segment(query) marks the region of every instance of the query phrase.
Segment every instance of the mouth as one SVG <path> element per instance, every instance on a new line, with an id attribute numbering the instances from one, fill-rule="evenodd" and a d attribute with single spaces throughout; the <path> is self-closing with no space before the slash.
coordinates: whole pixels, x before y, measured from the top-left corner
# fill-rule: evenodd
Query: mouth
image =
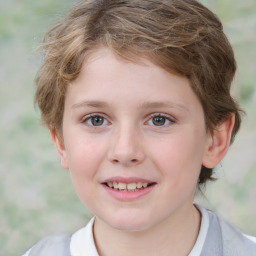
<path id="1" fill-rule="evenodd" d="M 153 193 L 155 187 L 156 187 L 157 183 L 151 180 L 149 180 L 137 177 L 122 177 L 114 176 L 116 177 L 111 177 L 103 181 L 101 184 L 106 192 L 112 197 L 120 201 L 130 201 L 137 200 L 143 198 L 147 195 Z"/>
<path id="2" fill-rule="evenodd" d="M 106 186 L 111 189 L 122 192 L 135 192 L 146 189 L 147 188 L 156 184 L 157 183 L 151 182 L 152 183 L 146 182 L 133 182 L 127 183 L 115 181 L 109 181 L 102 184 L 105 186 Z"/>

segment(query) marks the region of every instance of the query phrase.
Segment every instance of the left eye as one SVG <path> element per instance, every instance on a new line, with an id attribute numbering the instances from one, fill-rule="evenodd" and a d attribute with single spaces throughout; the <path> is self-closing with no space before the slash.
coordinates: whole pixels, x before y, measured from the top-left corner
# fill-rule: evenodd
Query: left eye
<path id="1" fill-rule="evenodd" d="M 149 121 L 148 122 L 149 125 L 158 126 L 164 126 L 168 125 L 173 121 L 169 118 L 164 116 L 158 115 L 156 116 L 151 117 Z"/>
<path id="2" fill-rule="evenodd" d="M 108 123 L 108 122 L 105 118 L 101 116 L 96 115 L 94 116 L 90 116 L 84 119 L 84 122 L 91 126 L 100 126 L 107 125 Z"/>

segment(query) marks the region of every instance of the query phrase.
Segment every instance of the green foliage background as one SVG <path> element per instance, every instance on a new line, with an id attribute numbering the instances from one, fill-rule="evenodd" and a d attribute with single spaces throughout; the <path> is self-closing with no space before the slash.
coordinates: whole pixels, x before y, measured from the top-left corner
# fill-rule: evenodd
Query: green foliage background
<path id="1" fill-rule="evenodd" d="M 1 115 L 0 124 L 0 256 L 13 255 L 20 255 L 34 243 L 45 235 L 59 231 L 73 232 L 86 223 L 90 217 L 89 213 L 76 197 L 67 171 L 61 170 L 56 152 L 52 145 L 48 131 L 40 126 L 39 112 L 33 108 L 34 85 L 33 80 L 41 60 L 41 56 L 36 52 L 36 48 L 41 40 L 46 29 L 76 1 L 60 0 L 46 0 L 42 1 L 26 0 L 0 0 L 0 111 Z M 239 70 L 235 83 L 234 95 L 240 100 L 247 113 L 243 127 L 222 166 L 217 168 L 216 173 L 219 180 L 207 188 L 205 196 L 198 196 L 197 201 L 216 211 L 237 225 L 245 232 L 256 236 L 256 185 L 256 92 L 255 88 L 256 74 L 256 0 L 233 1 L 229 0 L 203 0 L 205 4 L 219 15 L 234 48 L 238 63 Z"/>

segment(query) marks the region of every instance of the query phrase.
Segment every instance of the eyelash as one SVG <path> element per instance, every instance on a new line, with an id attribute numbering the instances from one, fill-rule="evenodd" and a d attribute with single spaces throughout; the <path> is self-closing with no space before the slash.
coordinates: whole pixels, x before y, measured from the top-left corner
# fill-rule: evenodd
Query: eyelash
<path id="1" fill-rule="evenodd" d="M 106 120 L 108 119 L 106 118 L 105 118 L 103 114 L 97 113 L 92 113 L 94 114 L 87 115 L 83 117 L 81 122 L 83 123 L 87 123 L 88 126 L 94 127 L 94 128 L 103 126 L 104 125 L 99 125 L 99 126 L 91 124 L 88 124 L 89 119 L 90 120 L 92 121 L 92 118 L 94 118 L 98 117 L 103 119 L 103 122 L 107 121 L 108 123 L 110 122 Z"/>
<path id="2" fill-rule="evenodd" d="M 165 123 L 167 119 L 168 122 L 169 120 L 169 124 L 159 125 L 160 126 L 154 125 L 152 126 L 159 127 L 165 127 L 170 125 L 174 123 L 175 123 L 175 122 L 174 118 L 172 118 L 168 115 L 161 113 L 153 113 L 155 114 L 151 114 L 149 119 L 148 119 L 147 123 L 154 118 L 157 117 L 165 118 Z"/>
<path id="3" fill-rule="evenodd" d="M 104 115 L 100 113 L 92 113 L 94 114 L 87 115 L 83 117 L 81 122 L 83 123 L 87 123 L 88 126 L 92 127 L 97 128 L 108 125 L 110 123 Z M 149 118 L 145 123 L 147 124 L 148 123 L 154 118 L 158 117 L 163 118 L 165 118 L 164 123 L 163 125 L 157 125 L 151 124 L 152 126 L 157 127 L 165 127 L 170 125 L 176 122 L 175 121 L 175 120 L 168 115 L 161 113 L 153 113 L 155 114 L 151 114 Z M 102 118 L 103 120 L 103 124 L 97 126 L 92 124 L 92 118 L 96 118 L 97 117 Z M 88 121 L 91 120 L 91 124 L 88 124 Z M 166 122 L 166 120 L 170 122 L 167 124 L 165 124 Z M 105 121 L 107 121 L 107 124 L 104 124 Z"/>

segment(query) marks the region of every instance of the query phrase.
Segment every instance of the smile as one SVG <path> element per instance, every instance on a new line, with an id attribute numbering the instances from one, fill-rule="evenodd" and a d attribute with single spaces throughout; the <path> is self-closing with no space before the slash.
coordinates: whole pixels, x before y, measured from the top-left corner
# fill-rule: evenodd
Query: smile
<path id="1" fill-rule="evenodd" d="M 125 184 L 127 183 L 119 182 L 111 182 L 111 181 L 106 183 L 107 186 L 114 189 L 115 190 L 127 192 L 132 192 L 137 191 L 141 189 L 147 188 L 150 184 L 151 183 L 141 182 L 136 182 Z"/>
<path id="2" fill-rule="evenodd" d="M 118 200 L 125 201 L 137 200 L 145 196 L 150 193 L 154 189 L 157 184 L 157 183 L 152 181 L 134 177 L 126 178 L 128 177 L 113 177 L 106 180 L 102 183 L 103 187 L 108 194 Z"/>

